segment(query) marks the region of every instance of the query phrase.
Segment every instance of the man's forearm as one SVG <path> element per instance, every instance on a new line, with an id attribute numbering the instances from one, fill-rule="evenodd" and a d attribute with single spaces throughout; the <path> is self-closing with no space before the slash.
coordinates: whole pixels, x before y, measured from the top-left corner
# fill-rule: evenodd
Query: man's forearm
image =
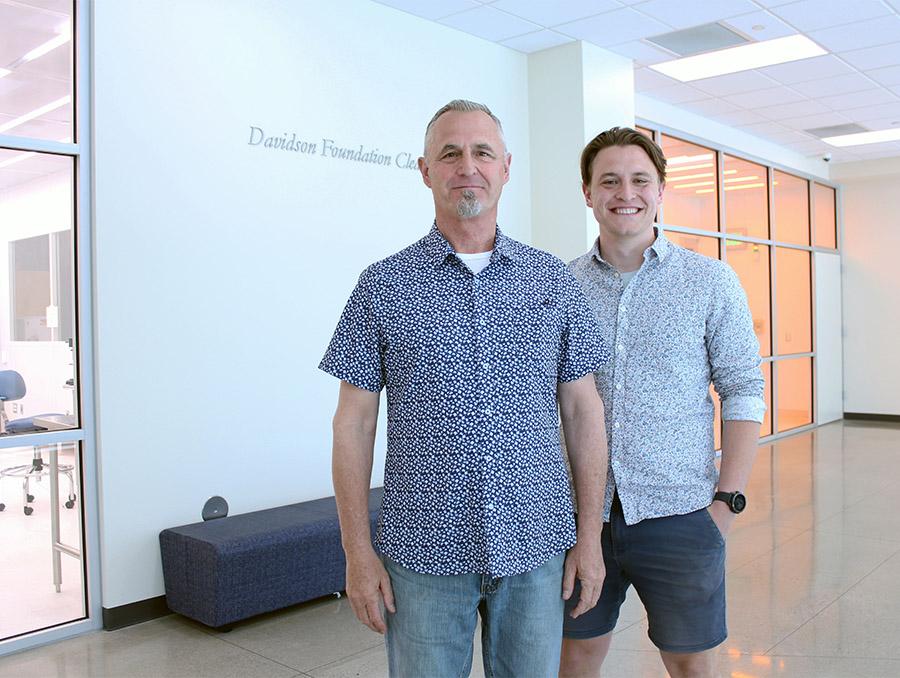
<path id="1" fill-rule="evenodd" d="M 378 403 L 378 395 L 360 390 L 343 382 L 337 411 L 333 423 L 333 435 L 332 475 L 344 549 L 348 556 L 356 550 L 371 548 L 371 540 L 368 503 L 373 462 Z"/>
<path id="2" fill-rule="evenodd" d="M 743 491 L 748 481 L 758 448 L 760 424 L 754 421 L 725 420 L 723 428 L 722 451 L 718 490 L 728 492 Z"/>
<path id="3" fill-rule="evenodd" d="M 566 446 L 571 468 L 579 515 L 579 532 L 583 527 L 598 528 L 602 525 L 602 514 L 606 480 L 608 457 L 603 404 L 593 385 L 593 377 L 589 374 L 587 384 L 579 383 L 571 386 L 560 404 L 560 409 Z"/>

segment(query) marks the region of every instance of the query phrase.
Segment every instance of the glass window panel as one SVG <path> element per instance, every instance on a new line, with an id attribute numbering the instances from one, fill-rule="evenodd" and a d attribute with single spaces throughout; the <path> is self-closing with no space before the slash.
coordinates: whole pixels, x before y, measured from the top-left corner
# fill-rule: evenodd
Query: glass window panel
<path id="1" fill-rule="evenodd" d="M 0 134 L 67 142 L 73 141 L 73 69 L 71 29 L 72 2 L 56 1 L 33 3 L 17 2 L 0 4 L 0 24 L 3 28 L 0 43 Z"/>
<path id="2" fill-rule="evenodd" d="M 759 436 L 764 437 L 772 434 L 772 362 L 762 362 L 761 368 L 765 381 L 764 398 L 766 409 Z"/>
<path id="3" fill-rule="evenodd" d="M 804 245 L 810 245 L 809 193 L 808 181 L 776 170 L 774 174 L 774 197 L 772 227 L 772 239 L 793 244 Z"/>
<path id="4" fill-rule="evenodd" d="M 815 245 L 819 247 L 836 248 L 836 192 L 834 188 L 814 183 L 814 201 Z"/>
<path id="5" fill-rule="evenodd" d="M 661 147 L 667 159 L 667 179 L 660 220 L 664 224 L 714 231 L 718 231 L 718 206 L 716 184 L 717 160 L 715 151 L 698 145 L 673 138 L 663 134 L 661 138 Z"/>
<path id="6" fill-rule="evenodd" d="M 778 360 L 776 364 L 776 370 L 778 379 L 777 392 L 778 424 L 778 433 L 812 423 L 812 359 L 808 357 Z"/>
<path id="7" fill-rule="evenodd" d="M 73 171 L 72 157 L 0 149 L 0 242 L 5 253 L 0 259 L 1 297 L 8 300 L 0 314 L 0 347 L 3 357 L 2 369 L 17 372 L 24 384 L 25 396 L 6 401 L 4 410 L 8 420 L 25 420 L 35 416 L 34 425 L 46 428 L 71 428 L 77 426 L 77 395 L 74 364 L 75 332 L 75 289 Z M 21 421 L 9 430 L 28 434 Z M 44 415 L 54 415 L 51 421 Z"/>
<path id="8" fill-rule="evenodd" d="M 653 131 L 644 127 L 636 126 L 635 129 L 643 134 L 652 140 L 653 138 Z"/>
<path id="9" fill-rule="evenodd" d="M 725 229 L 727 233 L 762 239 L 768 239 L 768 212 L 767 167 L 726 155 L 723 162 L 724 210 Z"/>
<path id="10" fill-rule="evenodd" d="M 671 242 L 681 246 L 689 250 L 715 259 L 719 259 L 719 238 L 684 233 L 668 230 L 664 230 L 667 239 Z"/>
<path id="11" fill-rule="evenodd" d="M 756 335 L 760 345 L 760 354 L 765 357 L 771 355 L 771 308 L 769 246 L 750 242 L 725 239 L 727 263 L 735 270 L 746 293 Z"/>
<path id="12" fill-rule="evenodd" d="M 3 495 L 3 577 L 9 585 L 0 610 L 0 638 L 4 639 L 82 619 L 87 617 L 85 567 L 79 553 L 83 553 L 83 507 L 81 486 L 82 447 L 80 443 L 69 442 L 54 446 L 5 448 L 2 455 L 3 484 L 8 486 Z M 51 521 L 53 506 L 49 477 L 51 451 L 56 451 L 57 457 L 59 506 L 57 528 Z M 59 559 L 61 584 L 60 593 L 54 588 L 51 559 Z M 55 535 L 59 542 L 77 551 L 51 552 L 51 544 Z M 33 472 L 27 475 L 35 465 L 40 457 L 43 476 Z M 25 502 L 23 486 L 27 480 L 30 500 Z"/>
<path id="13" fill-rule="evenodd" d="M 811 280 L 810 265 L 810 255 L 809 251 L 775 247 L 775 282 L 777 313 L 777 326 L 776 351 L 778 355 L 812 352 Z"/>

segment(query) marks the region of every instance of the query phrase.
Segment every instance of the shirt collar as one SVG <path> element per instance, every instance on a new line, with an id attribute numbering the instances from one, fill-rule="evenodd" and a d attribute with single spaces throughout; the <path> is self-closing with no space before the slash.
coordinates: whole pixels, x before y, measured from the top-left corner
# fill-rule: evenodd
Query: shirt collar
<path id="1" fill-rule="evenodd" d="M 424 246 L 430 260 L 436 268 L 443 264 L 450 255 L 456 255 L 455 250 L 441 233 L 434 222 L 429 232 L 424 239 Z M 494 256 L 499 256 L 508 259 L 516 259 L 517 252 L 513 241 L 502 233 L 498 225 L 496 229 L 494 251 Z"/>
<path id="2" fill-rule="evenodd" d="M 656 238 L 652 244 L 645 250 L 644 255 L 645 261 L 654 256 L 662 262 L 671 254 L 672 249 L 672 245 L 665 236 L 661 228 L 654 226 L 657 234 Z M 599 236 L 594 242 L 590 253 L 593 259 L 604 265 L 609 266 L 608 262 L 601 257 L 599 249 Z"/>

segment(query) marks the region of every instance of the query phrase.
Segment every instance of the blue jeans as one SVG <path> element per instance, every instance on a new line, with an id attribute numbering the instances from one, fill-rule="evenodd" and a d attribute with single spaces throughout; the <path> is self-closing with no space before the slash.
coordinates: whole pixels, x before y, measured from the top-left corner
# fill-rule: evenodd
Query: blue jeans
<path id="1" fill-rule="evenodd" d="M 479 613 L 482 619 L 482 645 L 485 676 L 536 677 L 558 675 L 563 619 L 562 578 L 565 553 L 561 553 L 534 570 L 514 576 L 492 579 L 489 575 L 469 574 L 442 576 L 422 574 L 403 567 L 384 555 L 383 560 L 390 577 L 396 604 L 396 613 L 385 613 L 387 626 L 386 642 L 390 677 L 444 676 L 456 678 L 468 676 L 472 667 L 474 634 Z"/>

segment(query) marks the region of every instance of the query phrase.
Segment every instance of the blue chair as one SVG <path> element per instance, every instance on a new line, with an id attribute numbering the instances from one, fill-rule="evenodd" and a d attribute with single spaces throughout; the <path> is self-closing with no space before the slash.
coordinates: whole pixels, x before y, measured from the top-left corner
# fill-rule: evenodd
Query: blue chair
<path id="1" fill-rule="evenodd" d="M 22 399 L 26 393 L 25 381 L 20 374 L 13 370 L 0 370 L 0 435 L 8 435 L 40 432 L 48 430 L 35 424 L 34 419 L 49 416 L 59 416 L 46 414 L 9 420 L 5 408 L 5 402 Z M 36 499 L 30 491 L 30 483 L 32 479 L 40 482 L 41 478 L 50 474 L 49 464 L 42 459 L 40 446 L 35 446 L 31 464 L 3 468 L 0 472 L 0 477 L 15 477 L 23 479 L 23 509 L 26 516 L 32 514 L 34 510 L 30 504 Z M 74 466 L 69 464 L 60 464 L 57 472 L 68 477 L 69 483 L 69 494 L 64 506 L 71 509 L 75 502 L 74 480 L 73 476 Z M 6 508 L 5 504 L 0 503 L 0 512 Z"/>

